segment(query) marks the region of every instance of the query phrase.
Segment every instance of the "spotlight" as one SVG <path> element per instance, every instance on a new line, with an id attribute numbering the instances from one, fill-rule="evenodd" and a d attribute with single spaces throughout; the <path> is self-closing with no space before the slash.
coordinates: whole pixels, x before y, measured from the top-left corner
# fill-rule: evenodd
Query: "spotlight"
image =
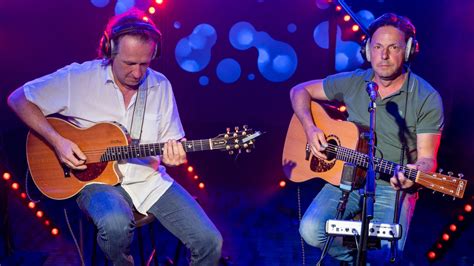
<path id="1" fill-rule="evenodd" d="M 341 112 L 345 112 L 347 109 L 347 107 L 343 105 L 342 105 L 337 109 Z"/>
<path id="2" fill-rule="evenodd" d="M 344 21 L 348 22 L 349 21 L 351 17 L 349 15 L 345 15 L 343 18 Z"/>
<path id="3" fill-rule="evenodd" d="M 464 221 L 465 217 L 462 215 L 458 215 L 457 219 L 459 220 L 457 221 L 462 221 L 460 222 Z"/>
<path id="4" fill-rule="evenodd" d="M 50 225 L 50 221 L 49 220 L 45 220 L 44 223 L 47 227 L 48 226 Z"/>
<path id="5" fill-rule="evenodd" d="M 26 199 L 27 196 L 26 193 L 22 192 L 20 195 L 20 196 L 22 199 Z"/>
<path id="6" fill-rule="evenodd" d="M 148 10 L 148 11 L 150 14 L 154 14 L 156 11 L 155 7 L 151 6 L 153 7 L 149 7 Z"/>
<path id="7" fill-rule="evenodd" d="M 33 202 L 29 202 L 28 205 L 28 206 L 30 209 L 34 209 L 36 206 L 37 205 Z"/>
<path id="8" fill-rule="evenodd" d="M 187 169 L 188 172 L 190 173 L 194 171 L 194 168 L 192 166 L 188 166 Z"/>
<path id="9" fill-rule="evenodd" d="M 163 4 L 163 0 L 155 0 L 155 3 L 159 5 Z"/>
<path id="10" fill-rule="evenodd" d="M 142 20 L 146 22 L 150 21 L 148 20 L 150 19 L 146 16 L 143 16 Z"/>
<path id="11" fill-rule="evenodd" d="M 57 236 L 59 234 L 59 230 L 57 228 L 53 228 L 51 231 L 51 234 L 55 236 Z"/>
<path id="12" fill-rule="evenodd" d="M 198 186 L 200 189 L 204 189 L 205 188 L 205 184 L 202 182 L 200 182 Z"/>
<path id="13" fill-rule="evenodd" d="M 343 8 L 339 5 L 336 6 L 336 11 L 341 11 L 342 9 Z"/>
<path id="14" fill-rule="evenodd" d="M 192 177 L 196 180 L 200 178 L 199 177 L 198 175 L 194 175 L 194 177 Z"/>
<path id="15" fill-rule="evenodd" d="M 352 27 L 352 31 L 355 32 L 359 31 L 360 27 L 357 25 L 353 25 Z"/>
<path id="16" fill-rule="evenodd" d="M 11 185 L 12 189 L 17 190 L 19 189 L 19 184 L 15 182 L 16 183 L 14 183 Z"/>

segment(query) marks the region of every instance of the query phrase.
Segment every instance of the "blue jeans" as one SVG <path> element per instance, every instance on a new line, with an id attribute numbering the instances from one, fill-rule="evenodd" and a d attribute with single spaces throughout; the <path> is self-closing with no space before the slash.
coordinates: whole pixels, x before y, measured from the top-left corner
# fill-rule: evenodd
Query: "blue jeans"
<path id="1" fill-rule="evenodd" d="M 191 265 L 217 265 L 221 255 L 222 241 L 222 236 L 200 206 L 187 191 L 175 182 L 152 207 L 148 212 L 155 216 L 165 228 L 182 241 L 191 251 Z M 132 200 L 122 187 L 97 184 L 92 184 L 85 187 L 78 196 L 77 202 L 82 211 L 91 218 L 98 230 L 97 240 L 98 244 L 108 258 L 116 265 L 133 265 L 133 259 L 130 253 L 130 247 L 133 237 L 135 226 Z"/>
<path id="2" fill-rule="evenodd" d="M 327 220 L 336 218 L 337 208 L 342 192 L 339 188 L 330 184 L 326 184 L 314 199 L 306 211 L 301 221 L 299 230 L 302 237 L 307 244 L 323 249 L 327 237 L 325 230 L 325 225 Z M 396 191 L 392 188 L 388 182 L 381 180 L 376 180 L 376 193 L 374 209 L 374 219 L 370 222 L 388 223 L 393 225 L 393 219 L 396 196 Z M 410 194 L 402 192 L 400 198 L 400 215 L 399 223 L 402 227 L 402 236 L 397 244 L 397 260 L 402 259 L 402 253 L 406 240 L 418 193 Z M 354 253 L 350 250 L 342 245 L 342 237 L 335 237 L 333 242 L 328 251 L 329 255 L 337 260 L 344 261 L 354 261 Z M 390 254 L 390 243 L 387 241 L 382 241 L 380 250 L 369 251 L 367 255 L 367 261 L 372 265 L 382 265 L 388 262 Z M 357 189 L 350 193 L 343 219 L 344 220 L 350 219 L 362 211 L 362 202 L 363 198 Z"/>

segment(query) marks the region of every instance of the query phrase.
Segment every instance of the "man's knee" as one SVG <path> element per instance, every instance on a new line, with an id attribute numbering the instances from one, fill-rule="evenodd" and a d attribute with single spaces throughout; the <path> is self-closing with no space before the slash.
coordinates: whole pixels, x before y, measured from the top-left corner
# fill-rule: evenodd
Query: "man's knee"
<path id="1" fill-rule="evenodd" d="M 326 239 L 325 231 L 325 227 L 324 223 L 317 221 L 307 219 L 303 219 L 300 224 L 299 231 L 301 236 L 307 244 L 308 244 L 315 247 L 321 248 L 324 246 L 324 242 Z"/>
<path id="2" fill-rule="evenodd" d="M 132 238 L 133 231 L 135 227 L 133 221 L 129 218 L 125 216 L 119 215 L 110 214 L 105 216 L 97 223 L 98 233 L 99 233 L 98 237 L 100 237 L 106 241 L 111 240 L 116 243 L 130 242 Z"/>

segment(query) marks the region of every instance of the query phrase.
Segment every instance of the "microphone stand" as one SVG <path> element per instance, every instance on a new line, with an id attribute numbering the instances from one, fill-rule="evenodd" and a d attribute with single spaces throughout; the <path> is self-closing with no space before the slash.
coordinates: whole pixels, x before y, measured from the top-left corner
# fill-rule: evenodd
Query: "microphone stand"
<path id="1" fill-rule="evenodd" d="M 370 221 L 373 217 L 374 210 L 375 194 L 375 168 L 374 161 L 375 139 L 374 133 L 376 104 L 375 102 L 376 98 L 376 93 L 374 98 L 369 92 L 370 98 L 370 102 L 368 107 L 368 111 L 370 115 L 370 123 L 368 135 L 369 139 L 368 163 L 368 167 L 367 171 L 365 191 L 363 197 L 363 202 L 361 228 L 361 234 L 359 240 L 360 245 L 358 249 L 357 256 L 356 265 L 361 266 L 366 264 L 367 249 L 368 239 L 368 230 Z"/>

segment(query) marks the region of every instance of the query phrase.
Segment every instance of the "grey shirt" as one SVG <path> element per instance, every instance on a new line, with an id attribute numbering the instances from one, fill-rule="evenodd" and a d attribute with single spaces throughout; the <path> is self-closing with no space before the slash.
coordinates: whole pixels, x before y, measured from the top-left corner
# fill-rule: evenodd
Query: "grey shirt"
<path id="1" fill-rule="evenodd" d="M 409 72 L 409 76 L 399 91 L 383 99 L 378 96 L 376 102 L 376 141 L 377 149 L 376 156 L 400 164 L 401 150 L 405 142 L 408 148 L 404 157 L 406 162 L 413 163 L 417 160 L 416 147 L 416 134 L 423 133 L 441 133 L 444 124 L 443 107 L 441 98 L 438 92 L 425 80 L 413 73 Z M 369 123 L 369 115 L 368 108 L 370 100 L 366 90 L 367 83 L 372 80 L 374 74 L 372 69 L 364 70 L 359 69 L 351 72 L 340 73 L 329 76 L 323 81 L 323 87 L 326 95 L 329 99 L 344 102 L 347 108 L 349 121 L 368 127 Z"/>

